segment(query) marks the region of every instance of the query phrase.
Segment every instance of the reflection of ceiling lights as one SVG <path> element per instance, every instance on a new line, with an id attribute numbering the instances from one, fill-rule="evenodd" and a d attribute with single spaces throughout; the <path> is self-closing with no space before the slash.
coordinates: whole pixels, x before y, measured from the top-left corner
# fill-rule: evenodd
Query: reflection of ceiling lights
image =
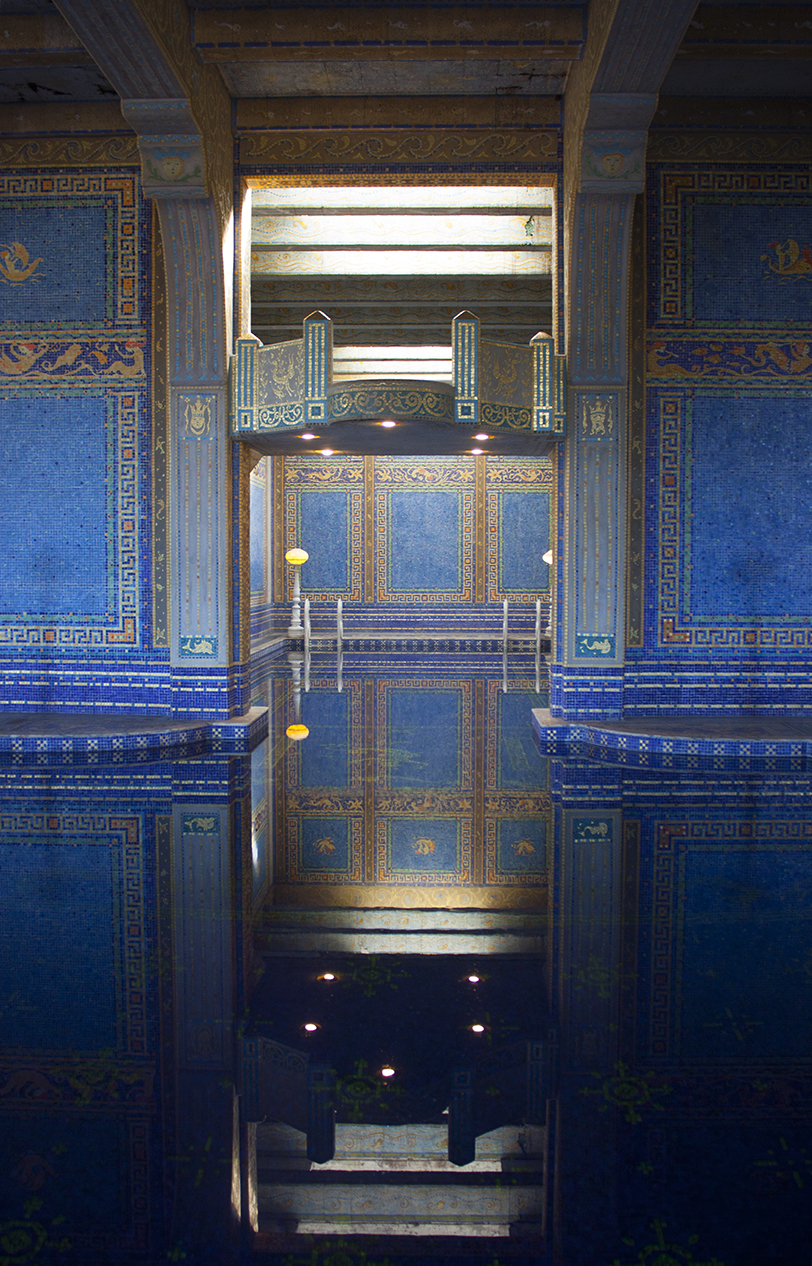
<path id="1" fill-rule="evenodd" d="M 488 435 L 484 433 L 478 433 L 473 437 L 478 441 L 485 441 L 489 439 Z"/>
<path id="2" fill-rule="evenodd" d="M 333 456 L 334 450 L 327 448 L 319 451 L 322 453 L 320 454 L 326 457 Z"/>
<path id="3" fill-rule="evenodd" d="M 306 1033 L 312 1033 L 317 1032 L 320 1026 L 317 1024 L 312 1022 L 307 1022 L 302 1027 Z"/>
<path id="4" fill-rule="evenodd" d="M 481 979 L 478 975 L 473 974 L 469 975 L 467 979 L 469 983 L 479 983 Z"/>
<path id="5" fill-rule="evenodd" d="M 478 1024 L 474 1024 L 470 1026 L 472 1032 L 479 1034 L 485 1032 L 485 1026 Z"/>
<path id="6" fill-rule="evenodd" d="M 395 1074 L 395 1069 L 387 1065 L 381 1068 L 381 1076 L 385 1078 L 392 1078 Z"/>
<path id="7" fill-rule="evenodd" d="M 304 440 L 312 440 L 317 437 L 312 433 L 307 432 L 302 434 L 300 438 Z"/>
<path id="8" fill-rule="evenodd" d="M 385 420 L 380 423 L 380 425 L 385 428 L 392 428 L 396 426 L 396 422 L 392 420 Z"/>
<path id="9" fill-rule="evenodd" d="M 322 973 L 318 978 L 319 980 L 324 981 L 330 982 L 336 979 L 336 975 L 330 972 Z"/>
<path id="10" fill-rule="evenodd" d="M 470 450 L 472 455 L 482 455 L 483 451 L 481 448 L 474 448 Z"/>

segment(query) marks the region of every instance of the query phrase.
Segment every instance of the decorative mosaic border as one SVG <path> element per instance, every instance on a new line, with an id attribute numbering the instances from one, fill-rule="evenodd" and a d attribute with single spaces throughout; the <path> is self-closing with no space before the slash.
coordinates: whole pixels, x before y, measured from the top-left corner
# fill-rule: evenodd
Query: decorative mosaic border
<path id="1" fill-rule="evenodd" d="M 544 870 L 530 873 L 502 870 L 499 864 L 500 824 L 508 819 L 502 817 L 491 819 L 485 818 L 484 829 L 485 849 L 484 853 L 485 883 L 491 885 L 505 885 L 527 887 L 545 886 L 548 881 L 549 859 L 546 862 Z M 545 836 L 548 850 L 552 839 L 552 809 L 545 819 Z M 512 819 L 516 821 L 525 820 L 529 823 L 538 821 L 538 817 L 526 819 Z"/>
<path id="2" fill-rule="evenodd" d="M 471 604 L 474 600 L 475 506 L 474 491 L 460 491 L 460 517 L 458 541 L 459 573 L 458 589 L 454 590 L 433 589 L 429 591 L 407 590 L 392 590 L 391 585 L 391 551 L 393 536 L 390 527 L 390 492 L 375 489 L 375 584 L 377 601 L 394 605 L 411 605 L 417 602 L 434 603 L 438 605 L 454 605 Z M 413 490 L 426 491 L 425 487 L 419 486 Z"/>
<path id="3" fill-rule="evenodd" d="M 716 648 L 738 649 L 802 650 L 812 646 L 812 625 L 770 624 L 751 626 L 742 621 L 728 624 L 712 623 L 706 619 L 701 628 L 687 622 L 692 617 L 686 609 L 689 599 L 690 536 L 687 517 L 691 514 L 686 480 L 689 464 L 691 392 L 659 392 L 656 397 L 659 440 L 658 501 L 659 507 L 657 577 L 659 611 L 657 632 L 659 645 L 699 649 Z"/>
<path id="4" fill-rule="evenodd" d="M 285 778 L 286 800 L 293 792 L 300 798 L 297 807 L 325 813 L 334 811 L 334 803 L 342 801 L 342 811 L 347 811 L 347 806 L 343 803 L 348 793 L 345 787 L 333 790 L 328 788 L 308 789 L 301 788 L 300 784 L 303 749 L 299 743 L 288 744 L 285 756 Z M 344 682 L 344 694 L 348 701 L 348 720 L 346 737 L 349 757 L 348 783 L 351 788 L 360 788 L 363 783 L 364 740 L 363 733 L 363 705 L 362 682 L 356 678 Z M 310 681 L 311 691 L 333 692 L 336 687 L 336 677 L 312 677 Z M 291 681 L 282 683 L 285 716 L 293 720 L 293 690 Z"/>
<path id="5" fill-rule="evenodd" d="M 461 701 L 458 716 L 458 726 L 461 737 L 460 758 L 458 766 L 458 784 L 453 790 L 471 791 L 473 786 L 473 681 L 456 679 L 425 677 L 400 677 L 396 681 L 380 680 L 376 681 L 375 752 L 375 790 L 389 788 L 389 773 L 387 761 L 390 714 L 390 699 L 393 694 L 408 690 L 429 691 L 443 690 L 456 693 Z M 416 792 L 416 798 L 423 804 L 429 803 L 434 793 L 434 789 Z M 438 789 L 436 794 L 441 794 L 453 789 L 445 788 L 442 793 Z M 427 732 L 427 742 L 431 739 Z"/>
<path id="6" fill-rule="evenodd" d="M 472 883 L 472 821 L 456 819 L 458 867 L 456 871 L 427 870 L 423 873 L 396 871 L 391 867 L 391 826 L 393 821 L 403 820 L 379 816 L 375 821 L 375 882 L 408 887 L 431 887 L 439 884 L 454 886 Z M 421 824 L 425 824 L 427 818 L 420 818 Z"/>
<path id="7" fill-rule="evenodd" d="M 113 895 L 118 908 L 117 924 L 122 928 L 122 941 L 114 944 L 116 999 L 117 1054 L 140 1055 L 149 1053 L 146 1004 L 146 973 L 147 945 L 143 858 L 145 843 L 144 815 L 97 812 L 17 811 L 0 811 L 0 832 L 10 841 L 17 836 L 21 847 L 30 847 L 38 843 L 46 847 L 69 847 L 83 838 L 110 847 L 113 861 Z"/>
<path id="8" fill-rule="evenodd" d="M 364 878 L 364 817 L 346 817 L 348 836 L 348 864 L 345 870 L 326 870 L 304 869 L 301 864 L 301 830 L 303 818 L 288 813 L 285 822 L 286 835 L 285 844 L 285 875 L 288 882 L 331 885 L 361 883 Z M 325 809 L 311 816 L 317 821 L 325 817 Z"/>
<path id="9" fill-rule="evenodd" d="M 0 199 L 12 200 L 17 207 L 32 199 L 61 209 L 72 204 L 77 206 L 104 205 L 112 215 L 113 267 L 108 263 L 107 320 L 83 323 L 87 329 L 137 326 L 140 320 L 139 217 L 140 194 L 138 177 L 134 172 L 109 173 L 80 171 L 49 174 L 16 172 L 0 173 Z M 59 327 L 59 321 L 21 323 L 15 318 L 14 329 L 38 330 Z"/>
<path id="10" fill-rule="evenodd" d="M 735 847 L 782 851 L 791 843 L 794 850 L 812 851 L 812 821 L 797 819 L 780 819 L 771 821 L 699 821 L 657 824 L 652 881 L 652 915 L 649 959 L 651 975 L 649 989 L 650 1008 L 647 1039 L 648 1055 L 666 1057 L 679 1051 L 680 1021 L 676 1006 L 681 970 L 683 931 L 680 897 L 684 897 L 684 865 L 688 851 L 717 847 L 725 852 Z"/>
<path id="11" fill-rule="evenodd" d="M 357 467 L 352 470 L 353 483 L 350 488 L 342 487 L 344 472 L 341 466 L 326 465 L 319 478 L 319 469 L 298 470 L 297 487 L 290 488 L 286 469 L 284 495 L 285 551 L 301 546 L 301 495 L 302 491 L 343 492 L 347 496 L 348 512 L 349 583 L 341 588 L 314 590 L 307 588 L 305 596 L 314 602 L 335 600 L 339 597 L 347 601 L 357 602 L 363 600 L 363 566 L 364 556 L 363 537 L 364 515 L 364 496 L 354 477 Z M 293 596 L 293 570 L 285 565 L 287 593 L 286 600 L 290 602 Z M 363 486 L 363 465 L 360 471 Z"/>
<path id="12" fill-rule="evenodd" d="M 255 493 L 262 496 L 262 519 L 263 523 L 262 538 L 263 570 L 263 583 L 260 589 L 251 589 L 250 572 L 249 568 L 249 582 L 250 600 L 252 607 L 267 602 L 269 557 L 268 540 L 268 481 L 266 463 L 267 459 L 263 459 L 249 472 L 249 490 L 252 498 Z M 250 534 L 250 521 L 247 529 Z"/>
<path id="13" fill-rule="evenodd" d="M 139 523 L 140 494 L 139 479 L 139 408 L 143 407 L 138 394 L 107 394 L 108 469 L 114 479 L 108 487 L 108 592 L 112 607 L 103 623 L 95 616 L 82 617 L 44 615 L 38 618 L 27 615 L 17 618 L 11 613 L 0 614 L 0 648 L 11 649 L 44 648 L 75 649 L 141 646 L 141 633 L 139 611 L 140 577 Z"/>
<path id="14" fill-rule="evenodd" d="M 812 175 L 807 167 L 793 170 L 770 170 L 748 167 L 736 171 L 710 167 L 675 169 L 669 166 L 660 170 L 655 188 L 659 198 L 660 245 L 656 271 L 651 277 L 658 287 L 656 308 L 651 312 L 655 322 L 667 325 L 683 325 L 687 323 L 690 299 L 686 226 L 687 211 L 696 195 L 738 196 L 744 201 L 767 196 L 774 205 L 783 197 L 797 201 L 802 198 L 807 202 L 812 188 Z M 703 326 L 729 328 L 732 321 L 703 321 Z M 752 321 L 754 326 L 764 328 L 781 323 Z"/>

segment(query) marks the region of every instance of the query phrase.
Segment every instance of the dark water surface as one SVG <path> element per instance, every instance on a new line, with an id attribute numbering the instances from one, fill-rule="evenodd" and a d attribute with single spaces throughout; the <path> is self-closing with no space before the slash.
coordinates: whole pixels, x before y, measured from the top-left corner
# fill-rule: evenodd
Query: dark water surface
<path id="1" fill-rule="evenodd" d="M 53 753 L 0 767 L 0 1265 L 283 1262 L 295 1266 L 376 1266 L 397 1261 L 605 1266 L 810 1266 L 812 1252 L 812 776 L 802 759 L 685 756 L 658 768 L 572 750 L 546 756 L 531 734 L 530 709 L 547 704 L 531 658 L 478 657 L 332 656 L 278 662 L 254 701 L 269 706 L 270 736 L 248 756 L 201 754 L 166 762 L 137 761 L 130 751 L 55 763 Z M 298 721 L 310 732 L 298 742 L 285 734 Z"/>

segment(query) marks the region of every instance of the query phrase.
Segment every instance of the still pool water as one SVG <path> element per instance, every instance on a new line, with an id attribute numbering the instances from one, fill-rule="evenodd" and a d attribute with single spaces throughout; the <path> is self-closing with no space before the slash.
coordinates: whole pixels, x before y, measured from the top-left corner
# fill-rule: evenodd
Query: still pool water
<path id="1" fill-rule="evenodd" d="M 292 1266 L 382 1266 L 392 1262 L 592 1266 L 809 1266 L 812 1256 L 812 779 L 803 758 L 717 759 L 696 755 L 650 765 L 571 746 L 545 752 L 531 730 L 531 710 L 548 702 L 531 657 L 480 657 L 324 655 L 278 660 L 254 701 L 269 708 L 269 736 L 249 755 L 198 754 L 163 762 L 110 757 L 0 765 L 0 1263 L 288 1263 Z M 285 735 L 292 722 L 308 727 L 301 742 Z"/>

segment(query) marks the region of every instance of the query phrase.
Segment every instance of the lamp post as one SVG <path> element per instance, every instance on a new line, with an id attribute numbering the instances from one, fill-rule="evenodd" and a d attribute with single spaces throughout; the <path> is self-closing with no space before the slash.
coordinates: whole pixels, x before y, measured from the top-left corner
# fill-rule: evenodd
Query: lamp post
<path id="1" fill-rule="evenodd" d="M 294 581 L 292 611 L 292 620 L 287 632 L 288 637 L 303 637 L 304 631 L 301 621 L 301 595 L 300 580 L 301 566 L 307 561 L 309 556 L 307 552 L 297 547 L 286 552 L 284 560 L 294 568 Z"/>

